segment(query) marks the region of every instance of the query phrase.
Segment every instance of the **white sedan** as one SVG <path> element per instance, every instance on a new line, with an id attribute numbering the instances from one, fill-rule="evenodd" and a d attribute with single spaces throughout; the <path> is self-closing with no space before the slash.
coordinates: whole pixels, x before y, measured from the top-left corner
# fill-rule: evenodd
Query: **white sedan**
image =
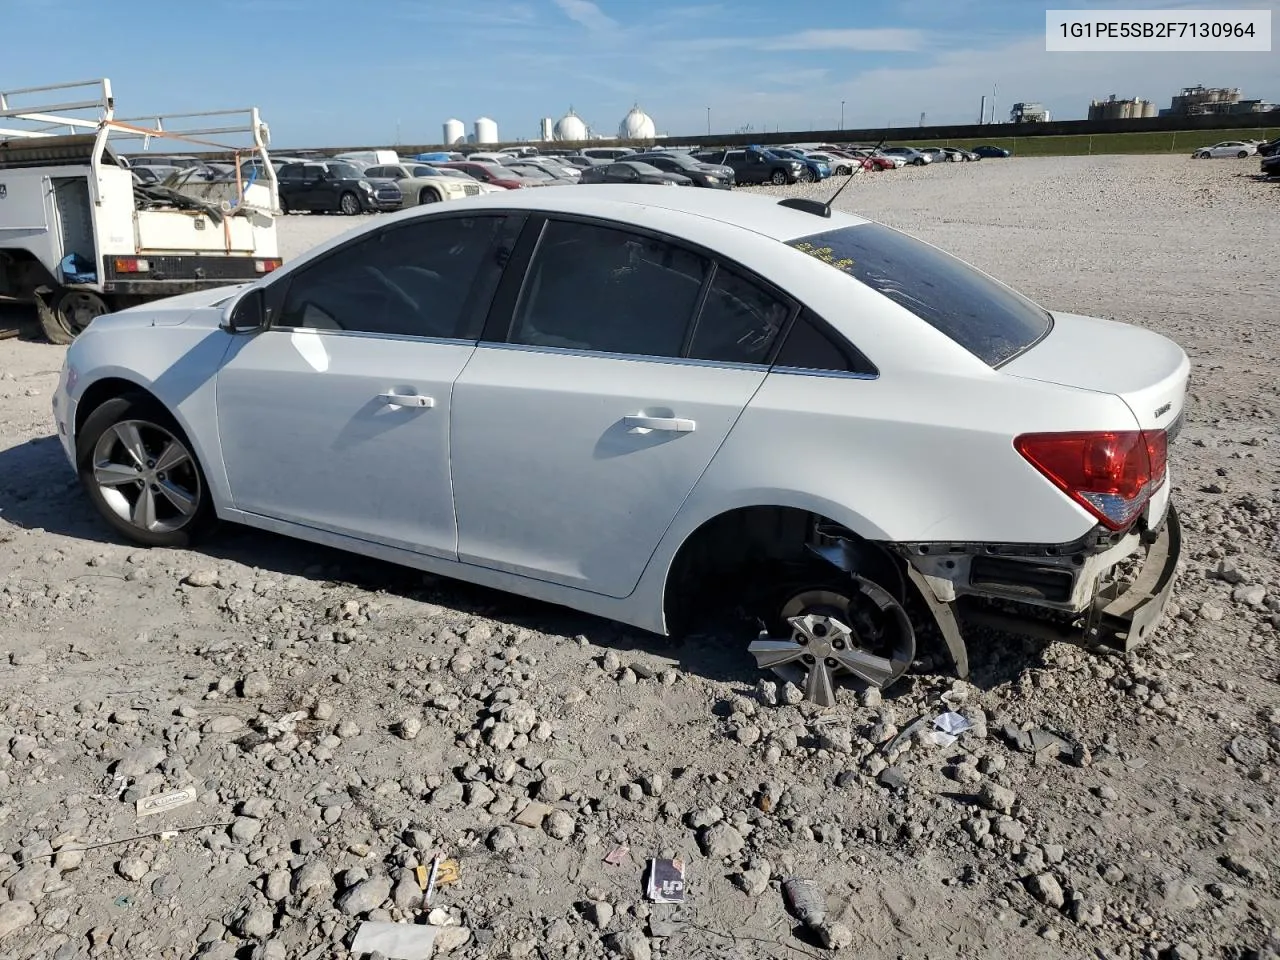
<path id="1" fill-rule="evenodd" d="M 1181 547 L 1165 453 L 1182 415 L 1189 363 L 1176 343 L 1131 325 L 1046 310 L 967 264 L 896 230 L 805 200 L 641 186 L 587 186 L 573 190 L 512 191 L 409 210 L 372 221 L 249 285 L 177 297 L 97 318 L 69 349 L 53 405 L 59 438 L 92 503 L 118 534 L 141 545 L 186 546 L 221 518 L 576 608 L 659 633 L 683 632 L 742 608 L 757 664 L 797 678 L 814 702 L 833 704 L 840 675 L 884 686 L 920 659 L 926 638 L 966 674 L 965 624 L 978 621 L 1130 648 L 1163 614 Z M 1115 575 L 1121 561 L 1140 572 L 1127 587 Z"/>
<path id="2" fill-rule="evenodd" d="M 1257 153 L 1257 145 L 1251 142 L 1239 141 L 1226 141 L 1207 147 L 1198 148 L 1193 152 L 1192 157 L 1199 159 L 1222 158 L 1237 158 L 1244 159 Z"/>

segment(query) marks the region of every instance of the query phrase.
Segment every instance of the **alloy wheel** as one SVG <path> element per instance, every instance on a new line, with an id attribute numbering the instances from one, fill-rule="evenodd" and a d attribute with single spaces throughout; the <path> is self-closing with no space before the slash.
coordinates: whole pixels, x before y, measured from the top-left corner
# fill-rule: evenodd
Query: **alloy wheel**
<path id="1" fill-rule="evenodd" d="M 145 420 L 122 420 L 104 431 L 95 445 L 92 458 L 93 479 L 104 502 L 122 520 L 140 530 L 152 533 L 170 533 L 181 529 L 194 519 L 201 500 L 201 481 L 193 456 L 184 443 L 163 427 Z"/>

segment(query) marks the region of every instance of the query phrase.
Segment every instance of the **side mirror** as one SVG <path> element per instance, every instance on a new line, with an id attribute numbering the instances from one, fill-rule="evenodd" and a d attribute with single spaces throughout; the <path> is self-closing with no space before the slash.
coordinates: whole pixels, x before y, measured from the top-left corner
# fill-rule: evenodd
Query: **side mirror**
<path id="1" fill-rule="evenodd" d="M 230 308 L 224 319 L 223 328 L 232 333 L 257 330 L 265 326 L 266 319 L 265 298 L 263 288 L 254 288 L 239 298 Z"/>

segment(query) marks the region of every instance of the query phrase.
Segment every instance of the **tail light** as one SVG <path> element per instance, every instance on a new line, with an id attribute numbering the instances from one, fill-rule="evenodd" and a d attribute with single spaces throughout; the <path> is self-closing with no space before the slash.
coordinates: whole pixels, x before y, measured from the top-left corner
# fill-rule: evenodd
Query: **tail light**
<path id="1" fill-rule="evenodd" d="M 1015 449 L 1047 478 L 1111 530 L 1121 530 L 1131 523 L 1165 479 L 1167 471 L 1167 436 L 1164 430 L 1145 431 L 1083 432 L 1028 434 L 1017 437 L 1014 442 Z"/>
<path id="2" fill-rule="evenodd" d="M 115 272 L 119 274 L 128 273 L 142 273 L 149 272 L 150 265 L 148 260 L 136 257 L 116 257 L 114 261 Z"/>
<path id="3" fill-rule="evenodd" d="M 282 258 L 270 258 L 268 259 L 259 259 L 254 261 L 255 271 L 259 273 L 269 273 L 279 268 L 282 264 Z"/>

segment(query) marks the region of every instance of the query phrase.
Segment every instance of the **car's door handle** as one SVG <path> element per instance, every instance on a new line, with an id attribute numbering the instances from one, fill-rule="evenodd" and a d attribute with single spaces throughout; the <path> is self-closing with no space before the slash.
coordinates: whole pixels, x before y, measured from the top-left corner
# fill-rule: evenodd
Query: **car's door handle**
<path id="1" fill-rule="evenodd" d="M 631 428 L 635 428 L 676 432 L 693 432 L 696 427 L 695 420 L 671 417 L 651 417 L 639 415 L 624 416 L 624 424 Z"/>
<path id="2" fill-rule="evenodd" d="M 435 403 L 434 398 L 416 394 L 399 394 L 392 392 L 377 395 L 379 399 L 389 406 L 421 408 L 433 408 Z"/>

